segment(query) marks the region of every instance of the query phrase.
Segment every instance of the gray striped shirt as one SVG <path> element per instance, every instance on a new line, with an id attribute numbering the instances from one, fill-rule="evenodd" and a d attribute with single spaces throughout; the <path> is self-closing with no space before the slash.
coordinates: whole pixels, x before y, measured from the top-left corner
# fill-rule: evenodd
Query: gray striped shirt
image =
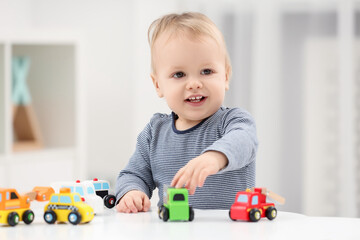
<path id="1" fill-rule="evenodd" d="M 228 165 L 216 174 L 212 175 L 207 178 L 203 187 L 197 188 L 195 194 L 189 196 L 189 203 L 192 207 L 200 209 L 229 209 L 235 199 L 236 192 L 255 186 L 255 164 L 257 145 L 255 122 L 249 113 L 238 108 L 232 109 L 221 107 L 217 112 L 197 125 L 185 131 L 180 131 L 175 128 L 174 120 L 177 116 L 173 113 L 169 115 L 156 113 L 151 119 L 143 131 L 139 134 L 135 151 L 126 167 L 119 174 L 116 184 L 116 196 L 118 201 L 126 193 L 131 190 L 141 190 L 151 198 L 153 189 L 159 188 L 159 207 L 163 202 L 163 192 L 164 186 L 169 185 L 177 171 L 185 165 L 192 159 L 209 150 L 220 151 L 228 157 Z"/>

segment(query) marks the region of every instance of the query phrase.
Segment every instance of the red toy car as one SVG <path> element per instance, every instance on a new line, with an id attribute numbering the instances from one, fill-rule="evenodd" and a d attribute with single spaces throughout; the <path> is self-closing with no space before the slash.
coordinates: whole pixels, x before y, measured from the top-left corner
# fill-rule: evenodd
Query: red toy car
<path id="1" fill-rule="evenodd" d="M 276 219 L 277 214 L 277 210 L 274 203 L 266 203 L 266 197 L 271 195 L 271 197 L 280 202 L 285 202 L 284 198 L 268 191 L 264 188 L 255 188 L 251 190 L 249 188 L 245 191 L 237 193 L 234 204 L 231 207 L 229 214 L 230 219 L 234 220 L 234 221 L 238 220 L 242 220 L 255 222 L 259 221 L 261 217 L 266 217 L 270 220 Z"/>

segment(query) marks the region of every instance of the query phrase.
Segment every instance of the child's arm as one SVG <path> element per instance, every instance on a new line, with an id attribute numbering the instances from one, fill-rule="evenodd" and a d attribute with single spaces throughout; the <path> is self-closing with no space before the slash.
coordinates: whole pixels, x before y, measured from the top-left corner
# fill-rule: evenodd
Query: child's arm
<path id="1" fill-rule="evenodd" d="M 250 114 L 239 109 L 232 109 L 223 117 L 221 128 L 223 134 L 221 138 L 214 142 L 213 144 L 203 151 L 201 155 L 189 161 L 184 167 L 179 170 L 173 179 L 171 185 L 178 188 L 184 186 L 189 189 L 189 194 L 194 194 L 196 187 L 202 187 L 207 177 L 220 171 L 229 171 L 242 168 L 254 161 L 258 144 L 257 141 L 255 124 Z"/>
<path id="2" fill-rule="evenodd" d="M 144 193 L 140 191 L 136 190 L 133 190 L 128 192 L 121 198 L 119 202 L 116 206 L 116 210 L 120 212 L 126 213 L 130 213 L 145 212 L 149 210 L 151 205 L 150 201 L 147 195 Z"/>
<path id="3" fill-rule="evenodd" d="M 130 159 L 127 165 L 120 173 L 117 179 L 116 184 L 117 211 L 126 212 L 129 210 L 132 212 L 142 211 L 146 209 L 147 204 L 147 200 L 152 196 L 152 192 L 155 188 L 155 184 L 153 180 L 149 156 L 149 146 L 151 138 L 151 126 L 149 123 L 145 128 L 139 135 L 137 139 L 137 143 L 135 152 Z M 142 203 L 141 207 L 139 203 L 141 199 Z M 133 207 L 134 205 L 137 210 Z"/>

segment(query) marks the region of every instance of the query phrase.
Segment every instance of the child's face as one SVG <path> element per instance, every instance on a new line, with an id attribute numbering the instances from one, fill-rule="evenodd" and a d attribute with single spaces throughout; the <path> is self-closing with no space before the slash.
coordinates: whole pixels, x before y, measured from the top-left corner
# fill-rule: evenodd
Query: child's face
<path id="1" fill-rule="evenodd" d="M 169 107 L 180 117 L 177 119 L 191 125 L 195 124 L 215 113 L 223 103 L 225 92 L 228 88 L 229 84 L 225 66 L 225 52 L 211 37 L 203 36 L 199 38 L 195 38 L 188 34 L 169 38 L 168 34 L 164 34 L 156 41 L 153 52 L 153 58 L 155 73 L 151 76 L 159 97 L 164 97 Z"/>

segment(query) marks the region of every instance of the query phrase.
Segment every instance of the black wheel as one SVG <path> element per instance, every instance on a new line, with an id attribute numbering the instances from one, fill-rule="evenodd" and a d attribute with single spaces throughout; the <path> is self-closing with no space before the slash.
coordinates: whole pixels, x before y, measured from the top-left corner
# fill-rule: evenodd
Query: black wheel
<path id="1" fill-rule="evenodd" d="M 162 219 L 165 223 L 169 218 L 169 211 L 165 206 L 161 206 L 159 209 L 159 218 Z"/>
<path id="2" fill-rule="evenodd" d="M 253 209 L 249 212 L 250 221 L 254 222 L 258 222 L 260 220 L 261 216 L 261 214 L 259 210 L 255 208 Z"/>
<path id="3" fill-rule="evenodd" d="M 54 224 L 56 222 L 57 218 L 57 217 L 55 212 L 51 210 L 47 210 L 44 214 L 44 218 L 45 222 L 47 222 L 49 224 Z"/>
<path id="4" fill-rule="evenodd" d="M 163 216 L 163 220 L 164 222 L 168 221 L 169 217 L 169 212 L 168 208 L 164 207 Z"/>
<path id="5" fill-rule="evenodd" d="M 266 217 L 270 220 L 272 220 L 276 218 L 277 214 L 277 209 L 274 207 L 269 207 L 268 209 L 267 207 L 266 213 L 265 211 Z"/>
<path id="6" fill-rule="evenodd" d="M 110 209 L 114 207 L 116 202 L 116 197 L 113 195 L 106 195 L 104 198 L 104 205 L 108 208 Z"/>
<path id="7" fill-rule="evenodd" d="M 34 212 L 31 210 L 27 210 L 23 213 L 23 217 L 22 218 L 25 224 L 31 224 L 33 222 L 34 218 Z"/>
<path id="8" fill-rule="evenodd" d="M 189 221 L 193 221 L 194 217 L 194 211 L 192 207 L 189 207 Z"/>
<path id="9" fill-rule="evenodd" d="M 68 220 L 71 224 L 76 225 L 80 223 L 81 221 L 81 216 L 78 212 L 74 211 L 72 212 L 70 212 L 68 216 Z"/>
<path id="10" fill-rule="evenodd" d="M 9 225 L 12 226 L 14 226 L 18 224 L 20 219 L 18 213 L 14 212 L 10 212 L 12 213 L 9 213 L 7 220 Z"/>
<path id="11" fill-rule="evenodd" d="M 231 210 L 229 210 L 229 217 L 232 221 L 236 221 L 236 219 L 233 219 L 231 216 Z"/>

